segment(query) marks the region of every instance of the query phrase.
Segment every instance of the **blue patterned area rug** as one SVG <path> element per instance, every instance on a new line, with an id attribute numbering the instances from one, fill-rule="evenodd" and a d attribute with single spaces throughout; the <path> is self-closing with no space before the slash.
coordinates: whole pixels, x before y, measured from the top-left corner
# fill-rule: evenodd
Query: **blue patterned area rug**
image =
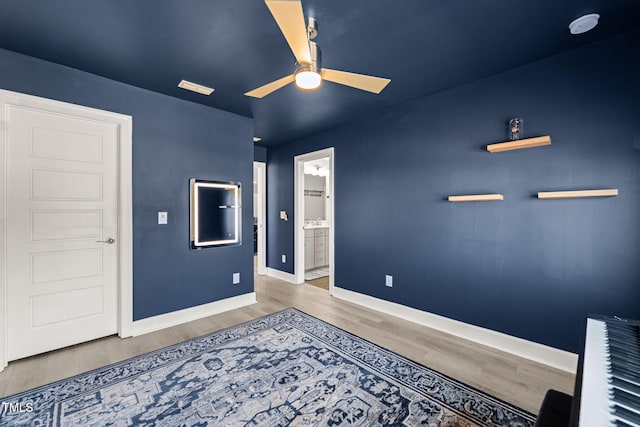
<path id="1" fill-rule="evenodd" d="M 288 309 L 249 322 L 99 369 L 5 398 L 0 400 L 0 425 L 7 426 L 366 426 L 493 426 L 533 426 L 535 417 L 529 413 L 295 309 Z"/>

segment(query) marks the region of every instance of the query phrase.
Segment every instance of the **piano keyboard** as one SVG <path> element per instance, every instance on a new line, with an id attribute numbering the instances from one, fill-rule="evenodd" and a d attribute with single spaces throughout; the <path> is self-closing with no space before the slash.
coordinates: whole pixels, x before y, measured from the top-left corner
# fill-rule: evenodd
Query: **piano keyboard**
<path id="1" fill-rule="evenodd" d="M 613 319 L 600 320 L 588 318 L 584 353 L 579 418 L 579 427 L 640 427 L 640 323 Z"/>

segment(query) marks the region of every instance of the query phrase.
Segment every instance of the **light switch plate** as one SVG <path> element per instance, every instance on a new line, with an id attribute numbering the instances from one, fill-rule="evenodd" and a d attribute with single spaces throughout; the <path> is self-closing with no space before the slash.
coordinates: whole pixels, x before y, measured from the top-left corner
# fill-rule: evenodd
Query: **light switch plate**
<path id="1" fill-rule="evenodd" d="M 158 224 L 167 224 L 168 222 L 168 213 L 166 212 L 158 212 Z"/>
<path id="2" fill-rule="evenodd" d="M 393 276 L 389 275 L 386 275 L 385 278 L 385 286 L 389 287 L 393 287 Z"/>
<path id="3" fill-rule="evenodd" d="M 282 254 L 281 259 L 282 263 L 286 263 L 286 255 L 284 254 Z"/>
<path id="4" fill-rule="evenodd" d="M 237 273 L 233 273 L 233 284 L 239 284 L 240 282 L 240 274 L 238 271 Z"/>

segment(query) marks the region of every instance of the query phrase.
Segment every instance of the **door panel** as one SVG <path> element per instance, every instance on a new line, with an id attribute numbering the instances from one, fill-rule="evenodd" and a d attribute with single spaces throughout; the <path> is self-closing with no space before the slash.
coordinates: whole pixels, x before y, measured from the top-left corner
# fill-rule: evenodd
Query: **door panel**
<path id="1" fill-rule="evenodd" d="M 49 294 L 43 294 L 32 297 L 31 302 L 31 307 L 33 314 L 31 327 L 52 326 L 62 323 L 67 323 L 72 320 L 76 320 L 103 314 L 103 286 L 96 287 L 66 290 L 66 291 Z"/>
<path id="2" fill-rule="evenodd" d="M 118 316 L 117 295 L 117 154 L 118 132 L 117 125 L 53 112 L 10 106 L 8 110 L 6 221 L 8 317 L 8 339 L 9 361 L 116 333 Z M 113 244 L 105 243 L 110 238 L 116 239 Z"/>
<path id="3" fill-rule="evenodd" d="M 31 178 L 32 186 L 31 188 L 32 200 L 53 200 L 86 201 L 102 201 L 102 173 L 91 173 L 66 170 L 62 171 L 58 170 L 53 170 L 33 169 Z M 57 163 L 52 160 L 51 163 Z"/>
<path id="4" fill-rule="evenodd" d="M 96 249 L 84 249 L 69 251 L 58 251 L 43 253 L 32 254 L 31 258 L 32 284 L 46 283 L 83 278 L 98 277 L 102 276 L 103 272 L 103 263 L 104 254 L 102 248 Z"/>
<path id="5" fill-rule="evenodd" d="M 71 240 L 87 238 L 92 238 L 97 240 L 101 237 L 102 229 L 102 211 L 38 211 L 31 213 L 31 221 L 32 241 L 61 240 Z"/>
<path id="6" fill-rule="evenodd" d="M 31 146 L 32 157 L 37 158 L 56 159 L 95 163 L 102 163 L 102 138 L 98 135 L 93 135 L 62 130 L 45 128 L 34 126 L 32 131 L 33 135 Z"/>

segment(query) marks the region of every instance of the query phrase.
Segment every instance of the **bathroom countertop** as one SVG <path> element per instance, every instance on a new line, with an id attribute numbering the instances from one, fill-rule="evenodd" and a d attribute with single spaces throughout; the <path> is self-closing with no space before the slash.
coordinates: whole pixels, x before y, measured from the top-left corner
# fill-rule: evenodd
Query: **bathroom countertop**
<path id="1" fill-rule="evenodd" d="M 303 229 L 316 229 L 325 228 L 329 228 L 329 225 L 325 224 L 326 225 L 305 225 L 304 224 Z"/>

